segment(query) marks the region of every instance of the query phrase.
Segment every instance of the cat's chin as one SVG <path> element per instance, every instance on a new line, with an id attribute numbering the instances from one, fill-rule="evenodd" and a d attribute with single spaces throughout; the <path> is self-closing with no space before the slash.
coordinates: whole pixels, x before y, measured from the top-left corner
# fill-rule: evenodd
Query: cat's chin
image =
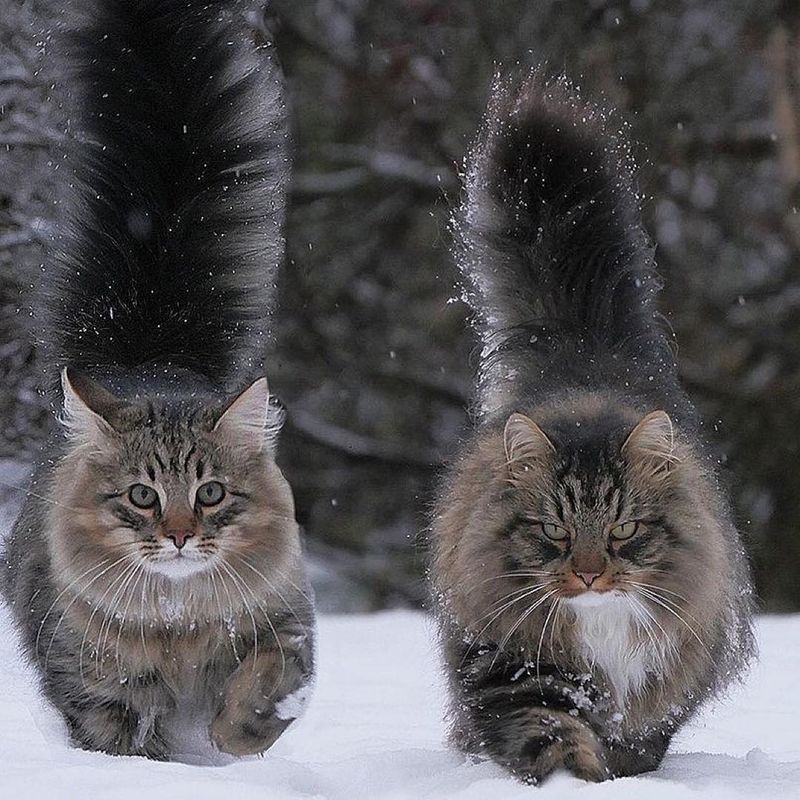
<path id="1" fill-rule="evenodd" d="M 564 599 L 567 604 L 577 608 L 585 608 L 598 607 L 621 601 L 623 597 L 623 592 L 614 589 L 607 591 L 600 592 L 589 589 L 580 594 Z"/>
<path id="2" fill-rule="evenodd" d="M 153 572 L 172 580 L 182 580 L 203 573 L 209 569 L 210 563 L 207 559 L 196 559 L 182 556 L 161 560 L 148 562 L 148 569 Z"/>

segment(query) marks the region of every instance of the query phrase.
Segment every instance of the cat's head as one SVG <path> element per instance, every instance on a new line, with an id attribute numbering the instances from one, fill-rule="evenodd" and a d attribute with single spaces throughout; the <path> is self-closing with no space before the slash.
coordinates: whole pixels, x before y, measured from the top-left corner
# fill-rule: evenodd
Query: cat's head
<path id="1" fill-rule="evenodd" d="M 671 473 L 678 461 L 671 418 L 662 410 L 645 415 L 624 437 L 609 435 L 607 430 L 584 420 L 584 432 L 570 420 L 573 430 L 556 445 L 531 418 L 516 412 L 507 419 L 503 436 L 508 486 L 505 499 L 515 511 L 503 533 L 508 543 L 505 563 L 509 571 L 544 572 L 559 596 L 587 604 L 600 602 L 604 593 L 625 589 L 630 579 L 639 582 L 671 567 L 675 534 L 670 528 Z"/>
<path id="2" fill-rule="evenodd" d="M 627 596 L 645 614 L 656 606 L 668 616 L 677 598 L 692 595 L 699 603 L 714 584 L 707 575 L 729 575 L 720 525 L 726 524 L 710 477 L 663 409 L 644 414 L 591 400 L 584 409 L 552 407 L 508 415 L 503 425 L 485 430 L 464 457 L 439 505 L 434 534 L 437 586 L 462 624 L 493 636 L 516 623 L 533 631 L 556 600 L 568 606 L 598 605 Z"/>
<path id="3" fill-rule="evenodd" d="M 296 528 L 291 490 L 274 462 L 274 442 L 280 422 L 280 411 L 270 403 L 266 379 L 262 378 L 228 400 L 205 396 L 164 399 L 121 400 L 101 385 L 72 370 L 65 370 L 62 378 L 67 451 L 55 470 L 50 541 L 55 567 L 71 576 L 87 571 L 81 582 L 86 584 L 107 569 L 110 575 L 148 576 L 176 583 L 211 574 L 227 576 L 234 586 L 248 584 L 266 565 L 279 569 L 295 548 Z M 108 585 L 107 579 L 98 579 L 94 589 Z"/>

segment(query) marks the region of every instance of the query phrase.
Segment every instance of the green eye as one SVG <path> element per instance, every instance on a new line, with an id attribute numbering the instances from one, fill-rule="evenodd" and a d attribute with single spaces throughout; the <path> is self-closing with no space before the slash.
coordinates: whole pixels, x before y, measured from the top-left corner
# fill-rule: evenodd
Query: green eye
<path id="1" fill-rule="evenodd" d="M 617 540 L 625 540 L 629 539 L 638 531 L 639 523 L 635 521 L 629 521 L 613 528 L 610 533 L 611 537 Z"/>
<path id="2" fill-rule="evenodd" d="M 154 507 L 158 501 L 158 494 L 153 488 L 142 484 L 133 484 L 128 491 L 128 497 L 131 503 L 136 507 L 142 509 L 149 509 Z"/>
<path id="3" fill-rule="evenodd" d="M 196 499 L 201 505 L 208 506 L 213 506 L 219 504 L 225 496 L 225 490 L 222 484 L 217 481 L 211 481 L 201 485 L 196 492 Z"/>
<path id="4" fill-rule="evenodd" d="M 562 541 L 570 537 L 567 530 L 555 524 L 542 522 L 540 523 L 543 533 L 550 539 L 556 541 Z"/>

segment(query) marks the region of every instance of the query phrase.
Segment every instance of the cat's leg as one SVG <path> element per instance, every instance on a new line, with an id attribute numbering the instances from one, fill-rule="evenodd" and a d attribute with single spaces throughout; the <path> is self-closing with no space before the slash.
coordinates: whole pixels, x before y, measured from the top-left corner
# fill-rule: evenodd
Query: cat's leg
<path id="1" fill-rule="evenodd" d="M 157 760 L 167 760 L 169 756 L 169 747 L 160 730 L 160 721 L 157 715 L 137 713 L 129 707 L 119 703 L 88 701 L 83 704 L 75 704 L 65 712 L 71 736 L 77 744 L 85 749 L 102 751 L 112 755 L 135 755 Z"/>
<path id="2" fill-rule="evenodd" d="M 273 639 L 269 645 L 250 652 L 226 682 L 223 692 L 221 708 L 212 723 L 210 731 L 212 740 L 220 750 L 235 755 L 243 755 L 261 753 L 268 749 L 301 712 L 313 669 L 312 634 L 307 632 L 278 633 L 278 643 Z"/>
<path id="3" fill-rule="evenodd" d="M 458 724 L 465 749 L 486 754 L 524 781 L 537 785 L 556 770 L 565 770 L 584 780 L 597 782 L 612 778 L 606 747 L 589 722 L 594 715 L 594 703 L 603 701 L 585 680 L 569 680 L 555 667 L 542 664 L 537 671 L 530 663 L 502 657 L 496 659 L 493 649 L 466 659 L 452 682 Z"/>
<path id="4" fill-rule="evenodd" d="M 609 764 L 614 777 L 632 776 L 655 770 L 659 767 L 668 748 L 673 732 L 672 727 L 649 734 L 623 740 L 608 741 Z"/>
<path id="5" fill-rule="evenodd" d="M 162 718 L 174 705 L 173 696 L 155 673 L 133 676 L 121 683 L 117 675 L 97 675 L 89 669 L 82 674 L 66 669 L 70 662 L 75 663 L 78 659 L 70 659 L 66 653 L 53 659 L 45 676 L 45 692 L 67 720 L 70 733 L 76 744 L 86 749 L 102 751 L 114 755 L 137 755 L 159 760 L 169 759 L 169 746 L 162 733 Z"/>
<path id="6" fill-rule="evenodd" d="M 485 744 L 486 750 L 500 763 L 525 782 L 538 784 L 555 771 L 564 770 L 586 781 L 599 782 L 607 779 L 611 776 L 602 742 L 584 722 L 563 712 L 552 711 L 545 707 L 527 707 L 505 718 L 503 727 L 495 727 L 495 736 Z"/>

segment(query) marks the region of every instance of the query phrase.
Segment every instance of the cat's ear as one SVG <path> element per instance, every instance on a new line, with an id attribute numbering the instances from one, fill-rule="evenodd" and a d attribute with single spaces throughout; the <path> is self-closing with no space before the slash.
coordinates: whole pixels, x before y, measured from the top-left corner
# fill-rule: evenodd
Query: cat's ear
<path id="1" fill-rule="evenodd" d="M 260 451 L 265 446 L 272 446 L 279 430 L 281 421 L 279 412 L 270 406 L 270 394 L 266 377 L 260 377 L 228 403 L 214 424 L 213 431 L 239 441 L 255 445 Z"/>
<path id="2" fill-rule="evenodd" d="M 124 403 L 103 387 L 72 367 L 65 367 L 61 373 L 61 381 L 64 400 L 62 421 L 70 438 L 78 442 L 88 443 L 95 442 L 113 432 L 114 419 Z"/>
<path id="3" fill-rule="evenodd" d="M 512 479 L 517 478 L 532 467 L 544 465 L 556 450 L 550 440 L 537 424 L 528 417 L 520 413 L 513 413 L 507 420 L 504 431 L 504 444 L 507 463 Z"/>
<path id="4" fill-rule="evenodd" d="M 653 477 L 666 474 L 674 463 L 678 460 L 674 452 L 674 433 L 671 419 L 665 411 L 659 410 L 648 414 L 637 424 L 624 443 L 622 449 L 623 454 L 633 466 L 642 470 Z"/>

